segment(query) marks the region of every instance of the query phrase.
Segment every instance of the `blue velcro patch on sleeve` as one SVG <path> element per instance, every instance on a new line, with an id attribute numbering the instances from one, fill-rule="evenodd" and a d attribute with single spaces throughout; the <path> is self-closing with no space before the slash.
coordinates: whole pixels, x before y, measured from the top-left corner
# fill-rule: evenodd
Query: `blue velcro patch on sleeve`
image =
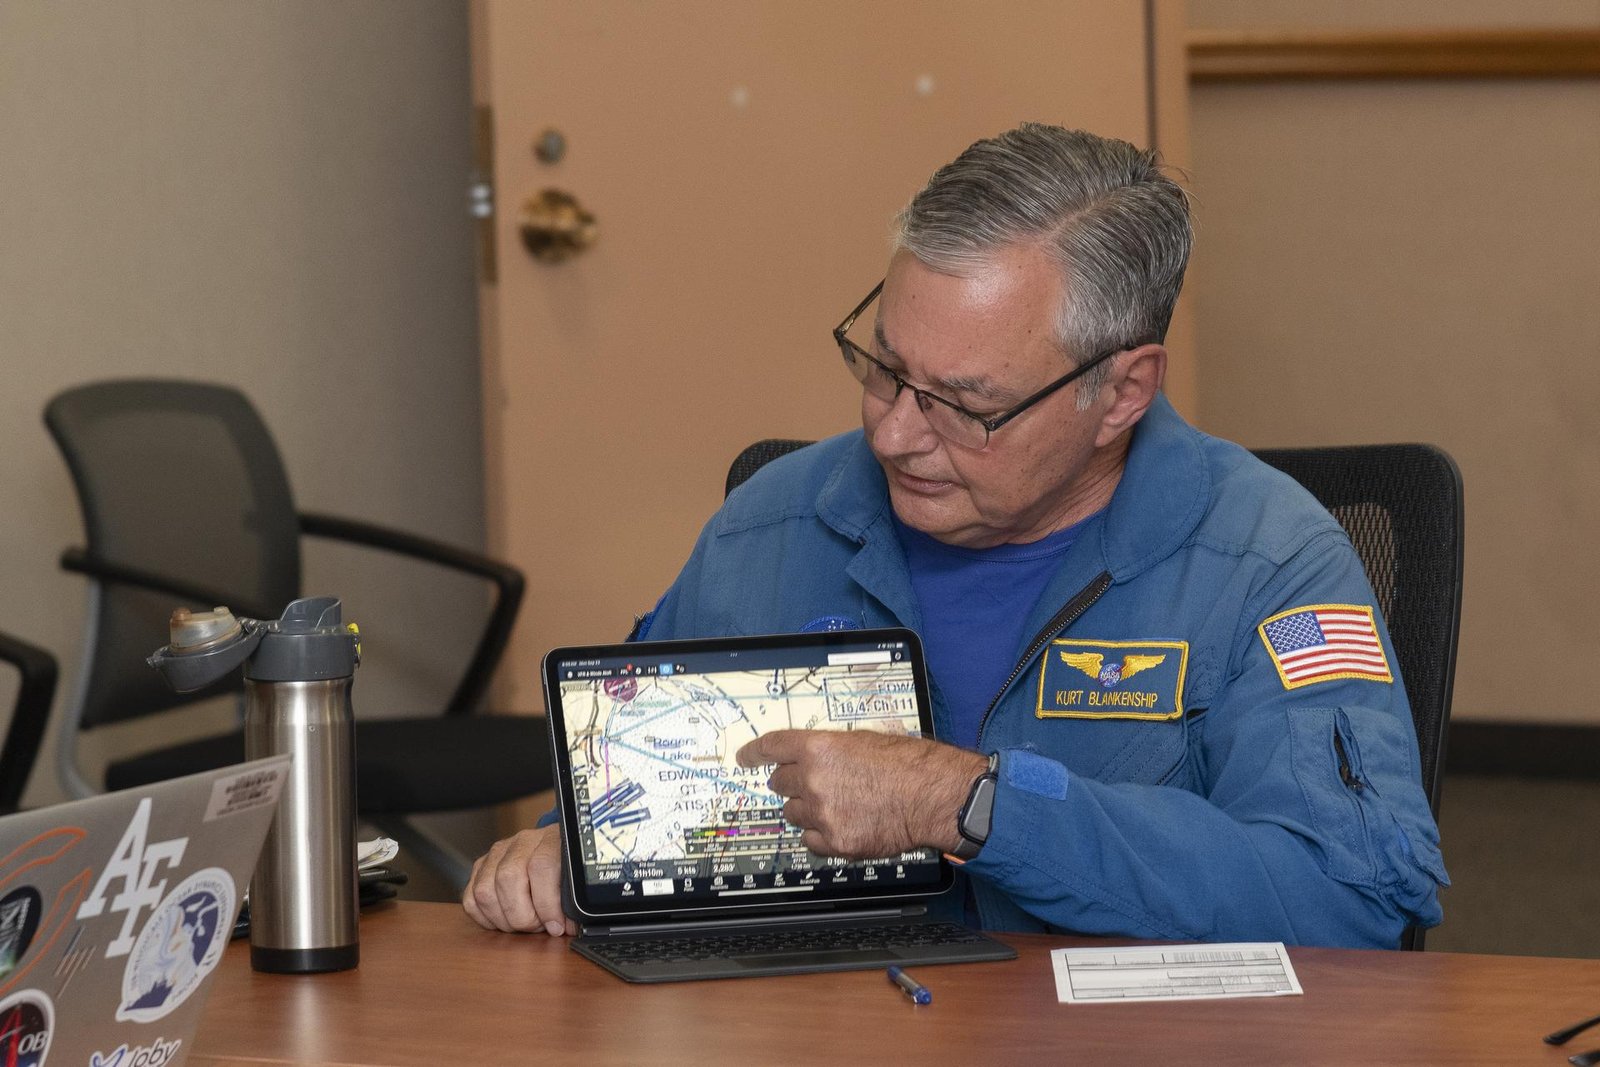
<path id="1" fill-rule="evenodd" d="M 1062 765 L 1037 753 L 1023 749 L 1007 750 L 1002 757 L 1005 782 L 1014 787 L 1048 799 L 1065 800 L 1070 773 Z"/>

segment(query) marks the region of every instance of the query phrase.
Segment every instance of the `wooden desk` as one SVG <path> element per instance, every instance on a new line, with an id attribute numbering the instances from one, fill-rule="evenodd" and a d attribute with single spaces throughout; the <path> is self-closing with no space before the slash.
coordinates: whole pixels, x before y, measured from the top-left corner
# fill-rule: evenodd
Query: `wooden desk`
<path id="1" fill-rule="evenodd" d="M 1300 997 L 1165 1004 L 1062 1005 L 1057 1002 L 1048 949 L 1087 941 L 1037 936 L 1009 937 L 1022 954 L 1013 962 L 918 968 L 916 973 L 935 994 L 932 1005 L 917 1008 L 875 971 L 631 987 L 569 951 L 564 940 L 481 932 L 455 905 L 406 902 L 362 917 L 362 965 L 356 971 L 320 976 L 273 976 L 251 972 L 245 942 L 229 947 L 189 1061 L 198 1067 L 296 1062 L 354 1065 L 528 1064 L 809 1063 L 1094 1063 L 1449 1064 L 1564 1063 L 1566 1054 L 1600 1045 L 1600 1031 L 1562 1050 L 1542 1045 L 1540 1035 L 1600 1011 L 1600 961 L 1296 948 L 1290 954 L 1306 994 Z"/>

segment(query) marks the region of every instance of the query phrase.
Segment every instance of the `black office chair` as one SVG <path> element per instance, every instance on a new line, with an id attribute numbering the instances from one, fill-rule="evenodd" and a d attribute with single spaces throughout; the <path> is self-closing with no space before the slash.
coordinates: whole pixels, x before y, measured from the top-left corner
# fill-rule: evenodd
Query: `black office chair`
<path id="1" fill-rule="evenodd" d="M 1334 516 L 1349 534 L 1385 615 L 1412 713 L 1421 759 L 1422 782 L 1436 818 L 1439 809 L 1462 597 L 1464 509 L 1461 473 L 1448 453 L 1421 443 L 1258 450 L 1256 456 L 1300 481 Z M 811 442 L 789 439 L 765 439 L 748 447 L 733 461 L 724 487 L 728 493 L 764 464 Z M 1423 946 L 1423 930 L 1408 929 L 1401 947 L 1420 950 Z"/>
<path id="2" fill-rule="evenodd" d="M 775 459 L 813 443 L 809 440 L 791 439 L 763 439 L 743 449 L 734 460 L 725 479 L 725 497 L 763 466 Z"/>
<path id="3" fill-rule="evenodd" d="M 494 586 L 493 607 L 463 676 L 440 715 L 422 718 L 357 718 L 357 800 L 362 818 L 398 841 L 411 855 L 461 888 L 471 873 L 467 859 L 411 824 L 408 815 L 476 808 L 506 802 L 549 788 L 552 780 L 547 733 L 541 719 L 476 714 L 510 635 L 524 590 L 523 576 L 511 566 L 440 543 L 363 522 L 296 511 L 284 465 L 265 425 L 244 394 L 229 387 L 170 380 L 120 380 L 80 386 L 58 395 L 46 408 L 45 422 L 68 463 L 84 516 L 88 545 L 64 552 L 61 565 L 90 579 L 85 668 L 61 729 L 58 769 L 67 791 L 80 796 L 97 791 L 80 772 L 75 746 L 80 732 L 213 698 L 228 689 L 243 690 L 240 674 L 196 694 L 175 694 L 143 660 L 167 641 L 167 620 L 174 607 L 226 605 L 239 615 L 272 620 L 301 592 L 300 535 L 337 539 L 439 565 Z M 220 735 L 113 760 L 105 770 L 104 787 L 120 789 L 225 765 L 245 756 L 241 728 Z"/>
<path id="4" fill-rule="evenodd" d="M 1439 809 L 1462 597 L 1464 524 L 1463 487 L 1459 469 L 1448 454 L 1428 444 L 1397 444 L 1260 450 L 1255 455 L 1298 480 L 1336 517 L 1351 538 L 1386 618 L 1417 731 L 1424 786 L 1436 817 Z"/>
<path id="5" fill-rule="evenodd" d="M 49 652 L 0 632 L 0 661 L 13 665 L 20 672 L 15 704 L 0 749 L 0 816 L 19 810 L 23 793 L 42 743 L 58 678 L 57 663 Z"/>

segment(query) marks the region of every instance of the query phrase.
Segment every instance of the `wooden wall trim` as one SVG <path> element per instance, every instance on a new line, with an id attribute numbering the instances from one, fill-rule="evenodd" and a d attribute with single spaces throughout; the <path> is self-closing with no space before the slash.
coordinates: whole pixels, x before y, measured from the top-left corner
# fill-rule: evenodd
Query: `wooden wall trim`
<path id="1" fill-rule="evenodd" d="M 1500 722 L 1470 720 L 1450 723 L 1445 768 L 1447 774 L 1502 775 L 1530 778 L 1600 780 L 1600 727 L 1583 725 Z"/>
<path id="2" fill-rule="evenodd" d="M 1189 33 L 1187 50 L 1192 83 L 1273 80 L 1385 78 L 1528 77 L 1589 77 L 1600 75 L 1600 27 L 1539 30 L 1417 30 L 1369 32 L 1221 31 L 1194 30 Z"/>

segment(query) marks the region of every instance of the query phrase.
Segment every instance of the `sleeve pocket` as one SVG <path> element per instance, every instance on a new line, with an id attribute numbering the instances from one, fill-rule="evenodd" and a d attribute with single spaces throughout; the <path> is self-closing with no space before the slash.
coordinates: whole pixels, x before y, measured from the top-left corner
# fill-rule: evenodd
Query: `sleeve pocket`
<path id="1" fill-rule="evenodd" d="M 1438 845 L 1438 833 L 1419 780 L 1414 736 L 1409 722 L 1400 722 L 1392 715 L 1357 706 L 1338 708 L 1299 708 L 1291 713 L 1292 756 L 1295 776 L 1304 796 L 1324 869 L 1335 880 L 1380 891 L 1414 914 L 1432 909 L 1435 886 L 1448 884 Z"/>

